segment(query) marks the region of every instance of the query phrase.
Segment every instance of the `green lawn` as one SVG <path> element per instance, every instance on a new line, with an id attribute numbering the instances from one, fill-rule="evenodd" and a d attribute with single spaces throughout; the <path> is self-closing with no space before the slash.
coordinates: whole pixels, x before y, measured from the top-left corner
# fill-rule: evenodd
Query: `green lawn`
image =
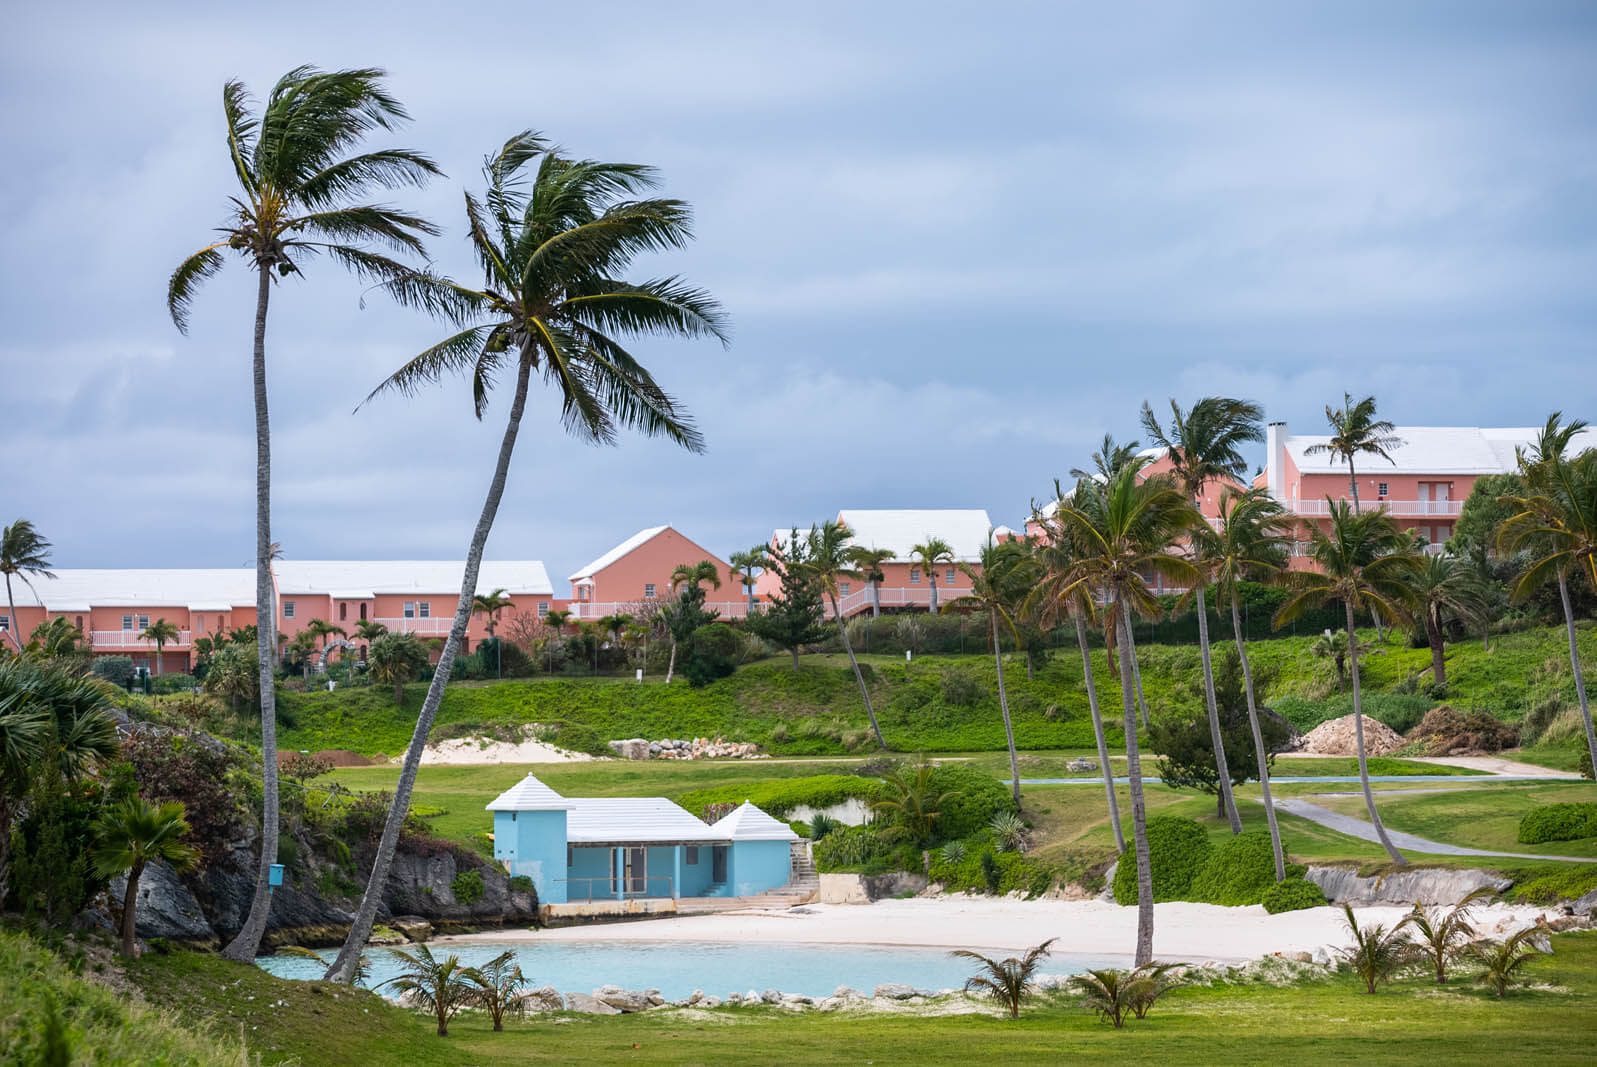
<path id="1" fill-rule="evenodd" d="M 1503 783 L 1465 790 L 1442 789 L 1421 794 L 1387 796 L 1378 802 L 1383 821 L 1389 828 L 1446 843 L 1481 849 L 1597 858 L 1597 839 L 1525 845 L 1517 840 L 1520 818 L 1533 807 L 1554 803 L 1597 800 L 1597 788 L 1589 783 Z M 1321 797 L 1316 803 L 1340 813 L 1362 817 L 1365 813 L 1362 797 Z"/>

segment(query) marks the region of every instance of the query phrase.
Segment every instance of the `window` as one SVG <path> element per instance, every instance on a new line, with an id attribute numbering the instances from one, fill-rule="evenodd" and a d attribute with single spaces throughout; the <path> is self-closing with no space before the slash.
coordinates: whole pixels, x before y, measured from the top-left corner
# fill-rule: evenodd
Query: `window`
<path id="1" fill-rule="evenodd" d="M 690 865 L 697 865 L 699 862 L 699 846 L 687 846 L 685 850 L 685 864 Z"/>
<path id="2" fill-rule="evenodd" d="M 402 616 L 407 619 L 415 617 L 415 602 L 404 602 L 402 608 Z"/>
<path id="3" fill-rule="evenodd" d="M 918 566 L 910 569 L 910 573 L 909 580 L 911 584 L 919 584 L 921 580 L 921 572 Z"/>
<path id="4" fill-rule="evenodd" d="M 204 632 L 204 624 L 203 615 L 195 615 L 195 628 L 196 632 Z"/>
<path id="5" fill-rule="evenodd" d="M 367 606 L 363 601 L 359 607 L 359 620 L 367 620 Z"/>
<path id="6" fill-rule="evenodd" d="M 80 631 L 82 631 L 84 623 L 84 619 L 82 615 L 78 615 L 76 618 L 76 628 Z"/>
<path id="7" fill-rule="evenodd" d="M 283 617 L 286 619 L 295 618 L 295 601 L 283 601 Z"/>
<path id="8" fill-rule="evenodd" d="M 7 615 L 0 615 L 0 632 L 9 632 L 10 628 L 10 617 Z"/>
<path id="9" fill-rule="evenodd" d="M 137 618 L 137 628 L 141 631 L 148 629 L 150 624 L 149 616 L 145 615 L 139 615 Z"/>
<path id="10" fill-rule="evenodd" d="M 951 586 L 956 584 L 957 570 L 952 567 L 945 572 L 945 584 Z"/>
<path id="11" fill-rule="evenodd" d="M 644 591 L 644 595 L 645 599 L 654 599 L 656 596 L 656 587 L 654 583 L 646 583 Z"/>
<path id="12" fill-rule="evenodd" d="M 122 615 L 122 630 L 127 631 L 133 629 L 133 615 Z"/>
<path id="13" fill-rule="evenodd" d="M 348 605 L 347 602 L 341 602 L 339 606 L 339 618 L 341 622 L 347 620 Z"/>
<path id="14" fill-rule="evenodd" d="M 1380 482 L 1378 485 L 1378 496 L 1385 499 L 1389 494 L 1389 488 L 1388 483 Z"/>
<path id="15" fill-rule="evenodd" d="M 567 867 L 569 868 L 573 865 L 574 859 L 574 850 L 572 846 L 568 845 L 567 852 Z"/>
<path id="16" fill-rule="evenodd" d="M 418 615 L 421 619 L 430 617 L 430 602 L 419 602 L 417 606 L 418 610 Z"/>
<path id="17" fill-rule="evenodd" d="M 215 630 L 219 632 L 224 629 L 224 620 L 222 615 L 218 614 L 215 620 Z"/>
<path id="18" fill-rule="evenodd" d="M 851 586 L 849 582 L 841 582 L 839 585 L 839 594 L 842 596 L 848 596 L 850 593 Z"/>
<path id="19" fill-rule="evenodd" d="M 540 618 L 547 615 L 547 614 L 550 609 L 550 603 L 540 601 L 537 605 L 537 614 Z"/>

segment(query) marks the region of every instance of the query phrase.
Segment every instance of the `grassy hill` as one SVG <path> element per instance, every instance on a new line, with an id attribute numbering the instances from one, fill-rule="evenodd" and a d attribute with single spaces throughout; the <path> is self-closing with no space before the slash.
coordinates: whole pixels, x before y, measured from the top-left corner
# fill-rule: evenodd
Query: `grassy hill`
<path id="1" fill-rule="evenodd" d="M 750 664 L 703 689 L 618 678 L 558 678 L 450 685 L 434 737 L 502 734 L 525 723 L 567 721 L 588 726 L 602 738 L 712 736 L 760 743 L 776 754 L 814 755 L 864 751 L 872 747 L 864 707 L 844 656 L 812 655 L 795 671 L 784 658 Z M 1442 697 L 1427 694 L 1428 649 L 1410 649 L 1406 642 L 1374 643 L 1364 661 L 1366 712 L 1404 730 L 1438 702 L 1486 710 L 1500 719 L 1517 722 L 1533 713 L 1543 719 L 1575 703 L 1563 629 L 1545 628 L 1496 637 L 1489 653 L 1477 641 L 1449 647 L 1449 686 Z M 888 746 L 903 751 L 949 752 L 1000 749 L 1005 743 L 996 695 L 996 672 L 990 655 L 924 657 L 910 664 L 892 657 L 864 657 L 872 697 Z M 366 754 L 397 754 L 407 744 L 426 686 L 408 686 L 401 708 L 383 686 L 280 695 L 285 749 L 348 748 Z M 1005 671 L 1018 746 L 1029 749 L 1091 749 L 1093 742 L 1078 654 L 1060 649 L 1028 679 L 1023 661 L 1011 655 Z M 1249 650 L 1270 703 L 1302 729 L 1350 710 L 1349 695 L 1338 691 L 1332 664 L 1309 654 L 1312 639 L 1303 636 L 1256 643 Z M 1152 710 L 1199 706 L 1199 654 L 1193 646 L 1154 646 L 1141 648 L 1144 687 Z M 1120 689 L 1098 649 L 1094 668 L 1107 723 L 1120 721 Z M 1584 661 L 1597 663 L 1597 628 L 1587 625 L 1580 633 Z"/>

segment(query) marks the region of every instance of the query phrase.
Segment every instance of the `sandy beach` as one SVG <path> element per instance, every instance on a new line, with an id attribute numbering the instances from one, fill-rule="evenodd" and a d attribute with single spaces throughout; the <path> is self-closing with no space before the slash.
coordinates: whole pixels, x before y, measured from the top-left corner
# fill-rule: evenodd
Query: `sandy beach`
<path id="1" fill-rule="evenodd" d="M 810 905 L 783 911 L 751 911 L 539 930 L 502 930 L 442 939 L 459 942 L 611 941 L 865 944 L 1017 950 L 1057 936 L 1059 951 L 1088 954 L 1130 954 L 1135 942 L 1137 909 L 1099 901 L 1026 901 L 985 898 L 943 897 L 880 901 L 869 905 Z M 1324 907 L 1269 916 L 1261 906 L 1235 907 L 1175 902 L 1155 905 L 1155 956 L 1164 960 L 1240 962 L 1271 954 L 1336 949 L 1350 943 L 1340 908 Z M 1490 934 L 1502 923 L 1514 930 L 1545 914 L 1542 908 L 1494 905 L 1475 910 L 1477 928 Z M 1360 921 L 1395 922 L 1409 909 L 1395 906 L 1357 908 Z"/>
<path id="2" fill-rule="evenodd" d="M 473 765 L 559 763 L 590 761 L 596 758 L 588 754 L 565 750 L 525 735 L 519 742 L 493 741 L 477 738 L 456 738 L 430 743 L 425 747 L 421 760 L 422 765 Z M 403 757 L 396 757 L 391 761 L 397 765 L 403 761 Z"/>

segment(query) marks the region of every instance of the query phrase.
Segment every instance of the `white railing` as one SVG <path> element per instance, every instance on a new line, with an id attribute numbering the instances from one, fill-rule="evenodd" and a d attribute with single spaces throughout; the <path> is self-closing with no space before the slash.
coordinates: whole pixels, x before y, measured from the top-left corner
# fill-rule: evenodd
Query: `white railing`
<path id="1" fill-rule="evenodd" d="M 381 618 L 374 620 L 386 627 L 391 633 L 407 633 L 430 636 L 448 636 L 453 619 L 449 617 L 438 616 L 421 618 Z"/>
<path id="2" fill-rule="evenodd" d="M 1457 516 L 1461 514 L 1463 500 L 1398 500 L 1378 497 L 1372 500 L 1361 499 L 1361 505 L 1368 505 L 1371 511 L 1377 506 L 1384 506 L 1391 515 L 1405 517 L 1428 516 Z M 1291 513 L 1304 516 L 1327 516 L 1331 513 L 1328 501 L 1323 498 L 1315 500 L 1288 500 L 1285 504 Z"/>
<path id="3" fill-rule="evenodd" d="M 916 587 L 885 587 L 880 590 L 880 604 L 883 610 L 906 607 L 930 607 L 930 586 Z M 844 617 L 872 609 L 876 601 L 872 588 L 868 584 L 859 589 L 851 589 L 850 593 L 838 597 L 838 607 Z M 968 585 L 949 587 L 939 584 L 937 591 L 939 608 L 944 607 L 951 601 L 970 592 Z M 824 610 L 826 617 L 832 617 L 831 605 L 829 599 L 825 603 Z"/>
<path id="4" fill-rule="evenodd" d="M 573 620 L 591 621 L 602 617 L 625 614 L 636 616 L 647 601 L 612 602 L 573 601 L 568 606 Z M 707 610 L 717 611 L 722 618 L 744 618 L 748 613 L 748 598 L 731 601 L 707 602 L 702 606 Z"/>
<path id="5" fill-rule="evenodd" d="M 156 648 L 155 641 L 138 637 L 140 630 L 112 630 L 110 631 L 90 631 L 91 647 L 96 649 L 109 648 L 126 648 L 154 652 Z M 176 637 L 165 642 L 165 650 L 173 651 L 191 646 L 192 634 L 191 630 L 181 630 Z"/>

